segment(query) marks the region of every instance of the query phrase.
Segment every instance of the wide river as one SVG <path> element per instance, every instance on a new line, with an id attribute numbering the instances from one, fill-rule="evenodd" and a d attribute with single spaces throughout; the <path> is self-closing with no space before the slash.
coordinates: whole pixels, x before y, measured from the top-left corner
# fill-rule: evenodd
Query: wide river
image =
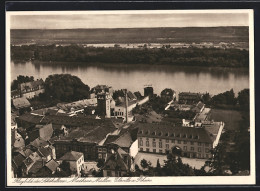
<path id="1" fill-rule="evenodd" d="M 143 88 L 147 85 L 152 85 L 154 92 L 158 94 L 165 88 L 171 88 L 178 93 L 183 91 L 198 92 L 204 93 L 207 92 L 214 95 L 229 90 L 233 88 L 236 93 L 245 88 L 249 88 L 249 69 L 214 68 L 181 66 L 163 66 L 141 65 L 90 65 L 71 63 L 34 63 L 30 62 L 22 63 L 17 63 L 11 62 L 11 80 L 15 79 L 19 75 L 23 75 L 34 76 L 35 79 L 40 78 L 44 79 L 52 74 L 63 74 L 68 73 L 79 77 L 83 82 L 91 87 L 91 88 L 99 84 L 105 84 L 113 87 L 114 90 L 126 88 L 131 91 L 140 91 L 143 95 Z"/>

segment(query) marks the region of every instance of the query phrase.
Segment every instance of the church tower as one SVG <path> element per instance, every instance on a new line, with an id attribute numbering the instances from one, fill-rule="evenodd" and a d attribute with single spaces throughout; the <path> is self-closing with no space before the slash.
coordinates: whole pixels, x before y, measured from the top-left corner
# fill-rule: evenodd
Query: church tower
<path id="1" fill-rule="evenodd" d="M 109 118 L 111 117 L 111 108 L 110 103 L 111 97 L 109 93 L 105 92 L 106 93 L 98 93 L 97 96 L 97 107 L 98 113 L 99 115 L 104 117 Z"/>

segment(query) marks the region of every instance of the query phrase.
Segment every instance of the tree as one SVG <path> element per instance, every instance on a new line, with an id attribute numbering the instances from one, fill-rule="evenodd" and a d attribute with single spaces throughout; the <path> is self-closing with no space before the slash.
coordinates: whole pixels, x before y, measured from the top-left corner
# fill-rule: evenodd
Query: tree
<path id="1" fill-rule="evenodd" d="M 238 102 L 242 110 L 248 111 L 249 109 L 249 89 L 243 89 L 245 90 L 241 90 L 238 94 L 238 98 L 237 96 Z"/>
<path id="2" fill-rule="evenodd" d="M 102 168 L 104 165 L 104 159 L 98 159 L 97 166 L 98 168 Z"/>
<path id="3" fill-rule="evenodd" d="M 78 77 L 70 75 L 71 74 L 55 74 L 47 77 L 45 81 L 45 96 L 51 99 L 56 99 L 60 101 L 70 102 L 71 101 L 77 101 L 77 100 L 89 98 L 90 93 L 90 89 L 89 86 L 84 84 Z"/>
<path id="4" fill-rule="evenodd" d="M 173 96 L 174 92 L 172 89 L 168 88 L 167 88 L 163 90 L 162 90 L 161 94 L 161 98 L 166 100 L 168 102 L 172 100 L 173 100 Z"/>
<path id="5" fill-rule="evenodd" d="M 150 161 L 146 162 L 148 161 L 144 159 L 142 159 L 140 163 L 142 168 L 145 169 L 149 169 L 147 168 L 151 167 L 151 165 Z"/>
<path id="6" fill-rule="evenodd" d="M 26 76 L 20 75 L 16 77 L 18 78 L 14 80 L 13 80 L 11 84 L 11 90 L 15 90 L 19 88 L 19 84 L 23 83 L 30 82 L 34 81 L 34 77 L 32 76 Z"/>

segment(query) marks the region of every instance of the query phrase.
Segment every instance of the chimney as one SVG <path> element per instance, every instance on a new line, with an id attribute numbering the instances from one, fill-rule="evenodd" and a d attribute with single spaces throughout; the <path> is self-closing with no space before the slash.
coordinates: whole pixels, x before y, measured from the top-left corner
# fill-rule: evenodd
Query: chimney
<path id="1" fill-rule="evenodd" d="M 128 121 L 128 102 L 127 93 L 127 89 L 125 89 L 125 100 L 126 114 L 126 124 Z"/>

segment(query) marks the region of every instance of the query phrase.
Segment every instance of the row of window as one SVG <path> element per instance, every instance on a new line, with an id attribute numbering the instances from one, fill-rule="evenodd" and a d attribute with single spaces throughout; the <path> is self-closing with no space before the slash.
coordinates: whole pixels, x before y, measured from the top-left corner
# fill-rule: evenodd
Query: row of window
<path id="1" fill-rule="evenodd" d="M 171 143 L 175 143 L 175 142 L 179 144 L 180 144 L 182 143 L 181 140 L 176 140 L 172 139 L 172 140 L 167 139 L 165 140 L 167 144 L 168 143 L 171 141 Z M 197 146 L 202 146 L 203 143 L 199 142 L 195 142 L 191 141 L 190 144 L 193 145 L 195 144 L 193 143 L 197 143 L 199 145 Z M 140 146 L 143 146 L 143 142 L 142 138 L 139 138 Z M 149 147 L 149 138 L 146 138 L 146 146 Z M 153 139 L 153 148 L 154 147 L 156 147 L 156 142 L 154 142 L 155 141 L 157 140 L 155 139 Z M 162 145 L 161 139 L 159 139 L 159 148 L 161 143 Z M 207 143 L 205 143 L 205 147 L 209 147 L 209 144 Z M 183 141 L 183 145 L 184 144 L 187 144 L 187 141 Z"/>
<path id="2" fill-rule="evenodd" d="M 115 112 L 115 116 L 123 116 L 125 114 L 122 112 Z"/>
<path id="3" fill-rule="evenodd" d="M 169 151 L 169 146 L 167 143 L 166 147 L 166 151 Z M 206 153 L 209 153 L 209 149 L 207 147 L 205 150 Z M 183 149 L 185 151 L 187 151 L 187 146 L 184 146 Z M 194 147 L 190 147 L 190 151 L 194 151 Z M 150 152 L 150 149 L 148 148 L 146 148 L 146 152 Z M 198 152 L 201 152 L 202 151 L 200 147 L 198 148 Z M 159 153 L 162 153 L 162 151 L 163 150 L 159 149 Z M 143 148 L 140 147 L 140 151 L 143 151 Z M 156 149 L 153 149 L 153 152 L 156 152 Z"/>
<path id="4" fill-rule="evenodd" d="M 144 130 L 141 130 L 137 133 L 140 134 L 151 135 L 156 136 L 154 135 L 158 136 L 173 137 L 185 138 L 194 139 L 199 139 L 199 136 L 197 135 L 192 135 L 182 134 L 178 133 L 178 134 L 166 132 L 165 134 L 161 132 L 157 132 L 155 131 L 151 132 L 148 130 L 144 132 L 142 131 Z"/>
<path id="5" fill-rule="evenodd" d="M 59 150 L 68 151 L 72 150 L 80 152 L 93 152 L 93 148 L 88 147 L 74 146 L 59 145 L 56 145 L 56 149 Z"/>
<path id="6" fill-rule="evenodd" d="M 105 148 L 98 148 L 98 152 L 107 152 L 107 149 Z"/>

